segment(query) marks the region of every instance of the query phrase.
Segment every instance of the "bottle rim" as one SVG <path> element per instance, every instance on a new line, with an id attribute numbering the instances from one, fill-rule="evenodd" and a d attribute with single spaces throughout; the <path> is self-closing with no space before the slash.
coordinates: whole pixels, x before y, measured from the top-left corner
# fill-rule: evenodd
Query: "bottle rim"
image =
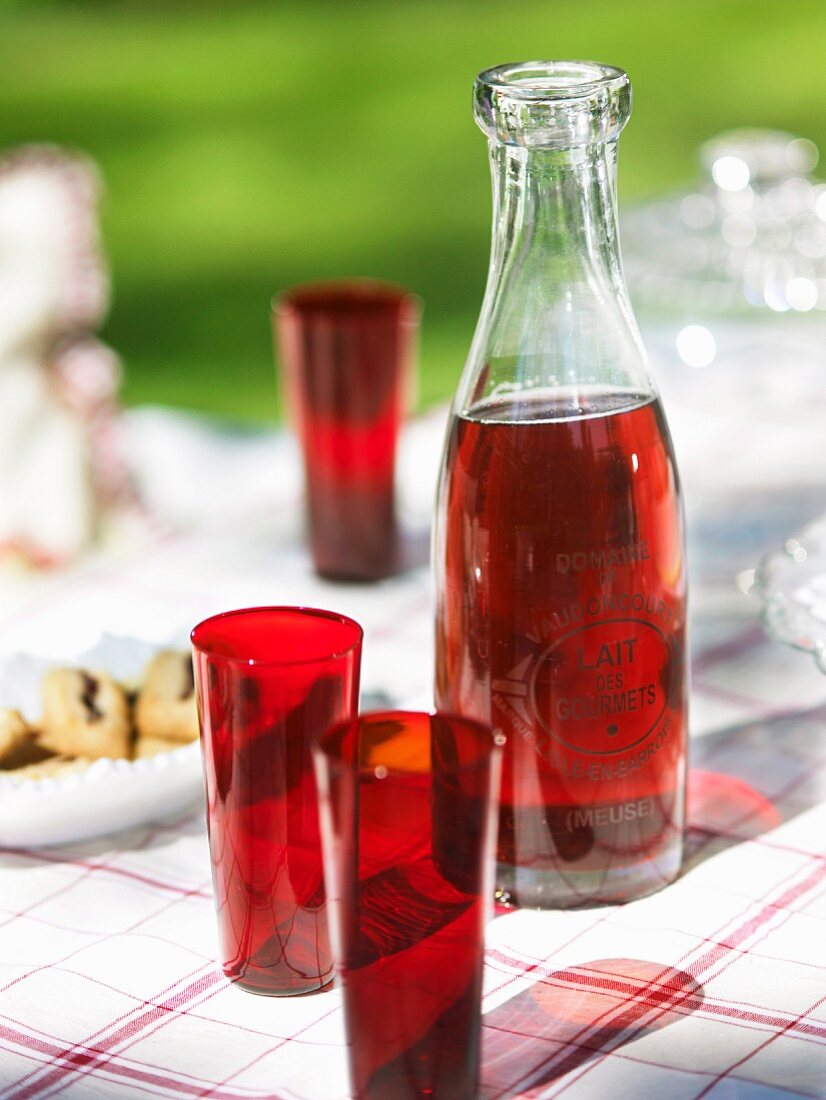
<path id="1" fill-rule="evenodd" d="M 502 64 L 483 71 L 477 76 L 474 87 L 474 112 L 477 123 L 490 140 L 499 143 L 532 147 L 560 148 L 589 145 L 615 140 L 631 113 L 631 83 L 626 71 L 614 66 L 587 60 L 541 60 Z"/>
<path id="2" fill-rule="evenodd" d="M 628 74 L 619 67 L 589 60 L 535 60 L 501 64 L 483 71 L 477 77 L 477 84 L 506 92 L 510 98 L 529 101 L 586 99 L 601 91 L 610 90 L 619 90 L 630 83 Z"/>

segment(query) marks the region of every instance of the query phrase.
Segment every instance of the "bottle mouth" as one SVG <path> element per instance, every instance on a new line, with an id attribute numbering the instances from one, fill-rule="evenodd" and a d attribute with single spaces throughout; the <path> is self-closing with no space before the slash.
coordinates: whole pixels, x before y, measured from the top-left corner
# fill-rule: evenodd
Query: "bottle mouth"
<path id="1" fill-rule="evenodd" d="M 561 60 L 546 60 L 504 64 L 484 71 L 476 78 L 474 90 L 474 112 L 477 123 L 490 139 L 501 143 L 530 146 L 567 147 L 608 141 L 616 138 L 630 115 L 631 107 L 631 84 L 623 69 L 593 61 Z"/>

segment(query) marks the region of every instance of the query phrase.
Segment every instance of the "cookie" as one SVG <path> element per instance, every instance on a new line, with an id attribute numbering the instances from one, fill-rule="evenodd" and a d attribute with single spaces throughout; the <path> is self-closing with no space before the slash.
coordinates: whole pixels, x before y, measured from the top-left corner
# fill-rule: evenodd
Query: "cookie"
<path id="1" fill-rule="evenodd" d="M 6 761 L 19 753 L 27 744 L 32 736 L 28 725 L 18 710 L 0 709 L 0 767 L 7 767 Z"/>
<path id="2" fill-rule="evenodd" d="M 0 708 L 0 770 L 10 771 L 42 762 L 54 754 L 40 742 L 38 730 L 31 727 L 18 711 Z"/>
<path id="3" fill-rule="evenodd" d="M 43 712 L 41 740 L 45 746 L 60 755 L 95 758 L 105 757 L 120 758 L 129 756 L 131 727 L 127 697 L 124 689 L 105 673 L 77 669 L 58 668 L 50 670 L 44 677 L 42 684 Z"/>
<path id="4" fill-rule="evenodd" d="M 152 660 L 147 668 L 143 687 L 138 696 L 135 711 L 135 721 L 140 738 L 162 738 L 182 743 L 191 741 L 199 737 L 199 729 L 191 659 L 188 653 L 163 651 Z"/>
<path id="5" fill-rule="evenodd" d="M 179 741 L 173 741 L 163 738 L 142 735 L 137 738 L 135 744 L 133 758 L 140 759 L 152 757 L 160 753 L 167 752 L 180 748 L 182 743 Z"/>

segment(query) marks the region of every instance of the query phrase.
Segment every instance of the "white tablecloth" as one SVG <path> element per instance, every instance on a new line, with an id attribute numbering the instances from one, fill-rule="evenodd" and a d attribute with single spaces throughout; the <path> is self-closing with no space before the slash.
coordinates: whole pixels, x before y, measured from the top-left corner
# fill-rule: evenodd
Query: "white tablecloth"
<path id="1" fill-rule="evenodd" d="M 681 1100 L 826 1096 L 826 940 L 824 763 L 826 759 L 826 682 L 808 658 L 767 641 L 744 589 L 757 558 L 821 510 L 826 470 L 825 432 L 799 430 L 793 448 L 773 444 L 760 420 L 715 407 L 712 401 L 673 403 L 669 409 L 685 478 L 689 512 L 693 653 L 691 810 L 686 871 L 677 883 L 652 897 L 621 907 L 562 913 L 515 912 L 498 915 L 489 931 L 484 1004 L 483 1097 L 569 1097 L 573 1100 Z M 206 842 L 201 811 L 68 848 L 0 852 L 0 1097 L 187 1097 L 342 1100 L 348 1093 L 338 991 L 295 1000 L 257 999 L 229 986 L 218 973 Z M 314 577 L 301 539 L 299 471 L 293 444 L 279 433 L 244 433 L 160 409 L 129 414 L 130 450 L 155 517 L 152 528 L 58 577 L 0 580 L 0 653 L 24 652 L 56 660 L 93 645 L 103 631 L 160 644 L 184 642 L 191 624 L 218 609 L 266 603 L 297 603 L 334 608 L 358 618 L 366 629 L 363 684 L 368 695 L 415 707 L 431 702 L 431 585 L 425 568 L 373 587 L 332 585 Z M 401 490 L 410 522 L 427 518 L 441 446 L 442 413 L 411 425 L 402 451 Z"/>

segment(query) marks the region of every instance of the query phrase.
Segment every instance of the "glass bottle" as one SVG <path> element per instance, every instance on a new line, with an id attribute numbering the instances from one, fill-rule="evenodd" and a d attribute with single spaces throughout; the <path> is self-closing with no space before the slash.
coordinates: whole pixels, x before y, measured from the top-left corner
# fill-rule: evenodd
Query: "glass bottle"
<path id="1" fill-rule="evenodd" d="M 475 116 L 489 143 L 494 195 L 493 247 L 487 288 L 470 354 L 453 407 L 439 491 L 434 549 L 437 588 L 436 699 L 439 708 L 487 722 L 507 735 L 497 856 L 497 895 L 505 903 L 548 908 L 621 901 L 644 895 L 671 881 L 680 870 L 684 816 L 686 716 L 684 536 L 679 484 L 670 439 L 626 292 L 619 255 L 615 185 L 618 136 L 631 111 L 630 81 L 622 70 L 591 62 L 546 61 L 503 66 L 483 72 L 475 83 Z"/>

